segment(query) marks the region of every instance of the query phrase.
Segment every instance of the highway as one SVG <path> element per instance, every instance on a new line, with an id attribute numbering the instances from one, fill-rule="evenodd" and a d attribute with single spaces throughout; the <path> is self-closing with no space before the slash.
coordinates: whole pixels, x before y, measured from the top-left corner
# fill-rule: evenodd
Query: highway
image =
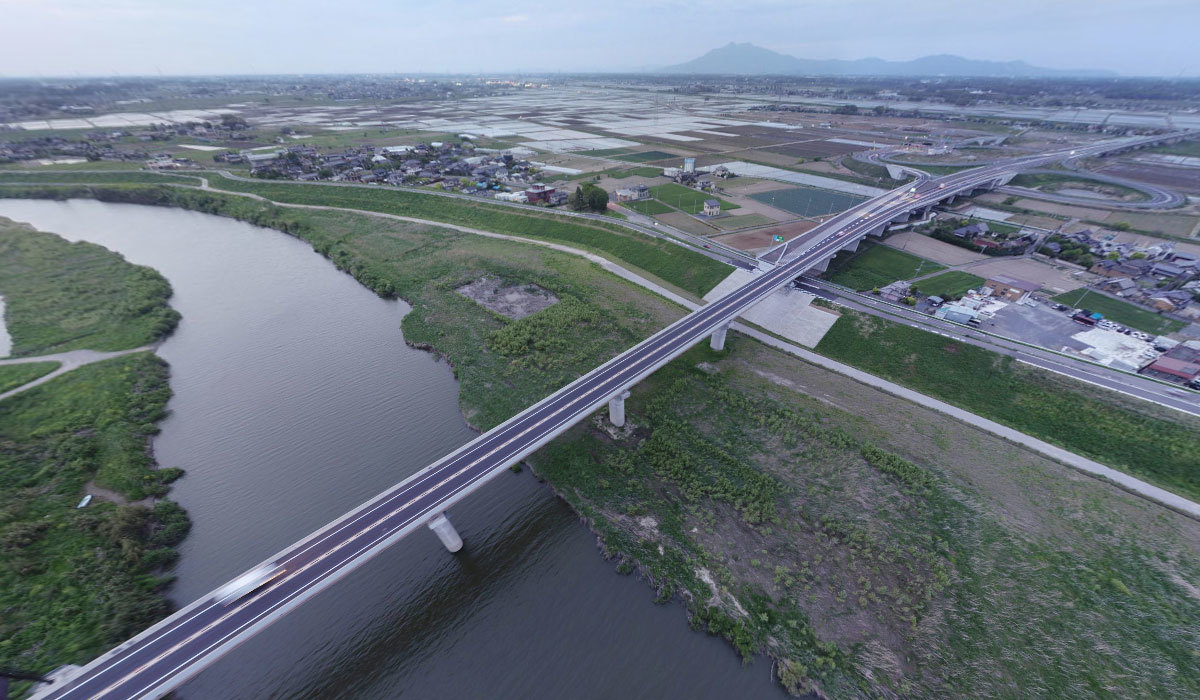
<path id="1" fill-rule="evenodd" d="M 1200 417 L 1200 394 L 1139 375 L 1135 375 L 1105 367 L 1082 358 L 1075 358 L 960 324 L 936 318 L 910 308 L 888 303 L 875 296 L 845 290 L 822 280 L 806 277 L 800 284 L 800 289 L 856 310 L 887 318 L 888 320 L 946 336 L 963 343 L 974 345 L 1011 357 L 1027 364 Z"/>
<path id="2" fill-rule="evenodd" d="M 898 217 L 959 192 L 992 185 L 1016 171 L 1076 155 L 1066 150 L 933 179 L 923 178 L 846 211 L 776 249 L 778 262 L 746 285 L 688 315 L 298 543 L 269 559 L 285 571 L 261 588 L 224 606 L 208 595 L 92 662 L 68 683 L 46 695 L 52 698 L 155 698 L 178 686 L 218 657 L 347 574 L 413 530 L 419 528 L 493 478 L 605 404 L 609 400 L 726 325 L 753 304 L 796 279 L 801 273 Z M 1103 144 L 1078 151 L 1104 152 Z"/>

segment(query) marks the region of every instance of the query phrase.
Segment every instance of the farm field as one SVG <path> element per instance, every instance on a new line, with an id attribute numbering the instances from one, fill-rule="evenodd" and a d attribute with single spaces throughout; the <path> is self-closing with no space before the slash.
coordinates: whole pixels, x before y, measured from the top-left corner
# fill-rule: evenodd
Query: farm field
<path id="1" fill-rule="evenodd" d="M 881 287 L 893 282 L 944 269 L 944 266 L 892 248 L 876 244 L 868 244 L 869 246 L 852 253 L 843 251 L 836 256 L 831 263 L 825 277 L 832 282 L 861 291 Z"/>
<path id="2" fill-rule="evenodd" d="M 750 194 L 750 199 L 803 216 L 825 215 L 840 212 L 863 202 L 866 198 L 839 192 L 807 187 L 794 187 Z"/>
<path id="3" fill-rule="evenodd" d="M 933 277 L 923 280 L 913 284 L 916 290 L 928 296 L 939 296 L 945 299 L 960 298 L 969 290 L 978 288 L 985 283 L 984 279 L 966 272 L 958 271 L 948 271 Z"/>
<path id="4" fill-rule="evenodd" d="M 669 207 L 654 199 L 647 199 L 645 200 L 629 201 L 620 203 L 621 206 L 636 212 L 649 216 L 668 213 L 674 211 L 671 207 Z"/>
<path id="5" fill-rule="evenodd" d="M 1186 324 L 1182 322 L 1162 316 L 1150 310 L 1141 308 L 1130 303 L 1084 289 L 1079 289 L 1053 297 L 1054 301 L 1073 307 L 1084 308 L 1103 314 L 1106 318 L 1129 327 L 1158 335 L 1169 333 L 1182 329 Z"/>
<path id="6" fill-rule="evenodd" d="M 612 156 L 616 159 L 619 160 L 638 163 L 675 158 L 681 157 L 675 154 L 655 150 L 629 154 Z"/>
<path id="7" fill-rule="evenodd" d="M 776 223 L 776 221 L 764 215 L 756 213 L 750 213 L 741 215 L 724 217 L 719 217 L 711 220 L 711 223 L 717 226 L 723 230 L 731 231 L 756 226 L 767 225 Z"/>
<path id="8" fill-rule="evenodd" d="M 706 199 L 715 198 L 720 201 L 722 212 L 740 208 L 740 206 L 732 203 L 710 194 L 690 189 L 674 183 L 661 184 L 651 188 L 651 193 L 653 197 L 672 206 L 676 207 L 690 214 L 700 214 L 703 210 L 703 204 Z"/>
<path id="9" fill-rule="evenodd" d="M 884 244 L 919 256 L 947 266 L 954 266 L 985 259 L 985 255 L 911 231 L 903 231 L 887 237 Z"/>

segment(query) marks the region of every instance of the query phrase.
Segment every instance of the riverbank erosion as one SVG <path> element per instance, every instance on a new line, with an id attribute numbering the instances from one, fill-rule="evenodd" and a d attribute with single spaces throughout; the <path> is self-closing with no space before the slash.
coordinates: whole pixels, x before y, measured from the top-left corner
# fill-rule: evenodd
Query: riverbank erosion
<path id="1" fill-rule="evenodd" d="M 1194 659 L 1200 610 L 1193 583 L 1200 574 L 1200 533 L 1195 522 L 945 417 L 733 335 L 724 354 L 697 347 L 638 386 L 627 403 L 625 430 L 612 430 L 600 414 L 569 431 L 531 458 L 532 466 L 594 528 L 619 572 L 638 571 L 655 585 L 659 601 L 681 598 L 695 627 L 726 637 L 748 658 L 763 650 L 775 658 L 775 673 L 789 691 L 837 696 L 1073 695 L 1086 688 L 1116 688 L 1120 694 L 1185 697 L 1200 690 Z M 460 379 L 460 406 L 471 423 L 485 430 L 680 315 L 682 310 L 565 253 L 351 213 L 281 210 L 262 203 L 229 203 L 297 235 L 377 292 L 404 296 L 414 308 L 402 323 L 409 342 L 431 347 L 450 361 Z M 483 277 L 550 291 L 559 302 L 519 320 L 508 319 L 456 290 Z"/>
<path id="2" fill-rule="evenodd" d="M 0 667 L 46 672 L 62 664 L 81 664 L 171 612 L 162 591 L 171 581 L 168 571 L 177 556 L 174 547 L 186 534 L 190 525 L 184 509 L 163 497 L 182 470 L 157 468 L 150 445 L 170 395 L 168 365 L 150 352 L 136 352 L 82 366 L 0 401 L 0 611 Z M 165 304 L 171 289 L 155 271 L 135 266 L 97 245 L 68 243 L 57 236 L 3 220 L 0 224 L 0 290 L 5 294 L 14 346 L 21 355 L 38 355 L 66 348 L 95 347 L 116 350 L 146 345 L 174 327 L 178 315 Z M 5 374 L 24 372 L 25 381 L 58 367 L 58 362 L 4 366 Z M 87 507 L 78 507 L 86 492 L 94 495 Z M 113 493 L 113 501 L 95 494 Z"/>

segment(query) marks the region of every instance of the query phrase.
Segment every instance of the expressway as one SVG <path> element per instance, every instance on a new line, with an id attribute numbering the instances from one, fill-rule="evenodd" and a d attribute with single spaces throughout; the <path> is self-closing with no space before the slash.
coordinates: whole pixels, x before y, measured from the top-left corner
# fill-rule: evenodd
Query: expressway
<path id="1" fill-rule="evenodd" d="M 1077 154 L 1062 151 L 964 172 L 937 179 L 923 178 L 841 213 L 801 236 L 777 248 L 776 263 L 744 286 L 686 316 L 305 539 L 264 562 L 282 568 L 282 574 L 240 598 L 222 603 L 213 595 L 206 596 L 93 661 L 68 682 L 43 696 L 53 698 L 140 698 L 162 696 L 249 637 L 350 572 L 416 528 L 422 527 L 490 480 L 714 332 L 719 331 L 749 307 L 799 277 L 801 273 L 894 220 L 957 193 L 993 186 L 1019 169 L 1032 168 Z M 1103 144 L 1086 150 L 1104 152 Z"/>

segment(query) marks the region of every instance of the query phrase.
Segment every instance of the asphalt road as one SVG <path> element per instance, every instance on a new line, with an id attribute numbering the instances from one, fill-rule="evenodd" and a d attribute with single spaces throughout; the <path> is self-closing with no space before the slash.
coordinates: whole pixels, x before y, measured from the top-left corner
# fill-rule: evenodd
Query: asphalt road
<path id="1" fill-rule="evenodd" d="M 820 280 L 806 278 L 801 286 L 807 291 L 857 310 L 887 318 L 892 321 L 924 330 L 935 332 L 955 340 L 980 347 L 1012 357 L 1028 364 L 1194 415 L 1200 415 L 1200 394 L 1177 387 L 1168 386 L 1145 377 L 1110 369 L 1094 363 L 1023 344 L 958 324 L 929 316 L 920 312 L 891 304 L 871 296 L 847 292 Z"/>
<path id="2" fill-rule="evenodd" d="M 48 695 L 54 698 L 127 698 L 156 697 L 175 687 L 244 640 L 437 515 L 604 404 L 611 397 L 633 385 L 737 317 L 745 309 L 798 277 L 801 273 L 852 242 L 878 229 L 881 223 L 953 193 L 992 182 L 1017 168 L 1035 167 L 1067 156 L 1066 151 L 961 173 L 899 189 L 845 211 L 781 248 L 781 263 L 730 294 L 695 311 L 352 512 L 270 559 L 286 572 L 247 596 L 223 606 L 208 595 L 91 663 L 73 679 Z"/>

